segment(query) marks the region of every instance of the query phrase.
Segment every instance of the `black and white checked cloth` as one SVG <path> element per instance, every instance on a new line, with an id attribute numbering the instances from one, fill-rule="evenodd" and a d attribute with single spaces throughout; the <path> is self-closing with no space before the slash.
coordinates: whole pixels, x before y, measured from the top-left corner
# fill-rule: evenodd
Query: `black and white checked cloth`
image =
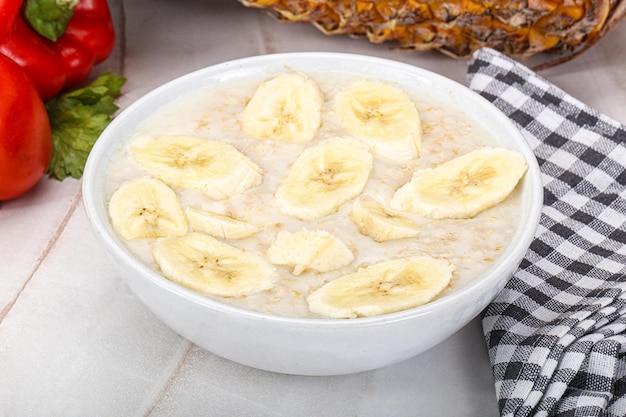
<path id="1" fill-rule="evenodd" d="M 519 63 L 491 49 L 481 49 L 474 54 L 468 65 L 469 87 L 481 94 L 512 119 L 522 132 L 537 157 L 542 173 L 545 201 L 539 228 L 530 248 L 516 273 L 484 313 L 482 322 L 494 375 L 501 416 L 626 417 L 626 127 L 575 99 Z"/>

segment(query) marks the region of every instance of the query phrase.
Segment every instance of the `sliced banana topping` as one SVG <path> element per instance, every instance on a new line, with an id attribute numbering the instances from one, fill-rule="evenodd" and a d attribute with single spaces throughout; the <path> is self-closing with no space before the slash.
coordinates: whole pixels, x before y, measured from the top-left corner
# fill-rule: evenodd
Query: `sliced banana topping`
<path id="1" fill-rule="evenodd" d="M 166 238 L 156 241 L 152 251 L 154 259 L 164 275 L 169 279 L 181 285 L 201 293 L 225 297 L 238 297 L 269 289 L 273 286 L 277 278 L 276 269 L 260 255 L 244 251 L 222 242 L 208 235 L 196 232 L 192 232 L 184 236 Z"/>
<path id="2" fill-rule="evenodd" d="M 246 156 L 230 144 L 220 141 L 190 136 L 172 135 L 151 136 L 131 148 L 133 157 L 141 167 L 149 173 L 165 182 L 171 186 L 198 190 L 214 200 L 220 200 L 225 199 L 261 184 L 263 177 L 262 170 Z"/>
<path id="3" fill-rule="evenodd" d="M 109 184 L 122 184 L 110 198 L 108 209 L 113 228 L 133 252 L 168 279 L 201 294 L 230 298 L 224 303 L 273 314 L 303 317 L 353 318 L 380 315 L 416 307 L 436 299 L 450 285 L 464 285 L 480 273 L 485 264 L 497 259 L 517 226 L 520 194 L 510 196 L 529 166 L 520 152 L 497 148 L 489 134 L 466 117 L 458 107 L 435 102 L 420 115 L 429 96 L 419 96 L 386 80 L 355 79 L 350 75 L 286 72 L 260 83 L 260 78 L 225 86 L 194 95 L 179 108 L 158 113 L 137 128 L 119 153 L 119 163 L 113 159 Z M 468 221 L 440 221 L 435 219 L 469 219 L 507 199 L 505 206 Z M 484 147 L 433 166 L 443 156 Z"/>
<path id="4" fill-rule="evenodd" d="M 313 293 L 307 299 L 310 310 L 314 313 L 332 318 L 349 318 L 373 316 L 395 312 L 419 306 L 432 300 L 448 286 L 451 280 L 454 270 L 453 266 L 444 260 L 424 256 L 406 258 L 388 261 L 361 268 L 355 272 L 348 274 L 329 282 Z"/>
<path id="5" fill-rule="evenodd" d="M 261 231 L 261 227 L 228 215 L 222 214 L 207 210 L 200 209 L 193 207 L 186 207 L 185 210 L 189 224 L 192 230 L 206 233 L 214 237 L 224 239 L 241 239 L 249 237 Z"/>
<path id="6" fill-rule="evenodd" d="M 366 196 L 356 199 L 350 212 L 350 216 L 362 234 L 371 238 L 377 242 L 416 237 L 420 233 L 419 228 L 409 217 L 400 212 L 387 208 L 381 203 L 371 197 Z"/>
<path id="7" fill-rule="evenodd" d="M 342 204 L 360 194 L 366 184 L 373 166 L 373 158 L 369 151 L 356 139 L 340 138 L 325 141 L 303 151 L 290 168 L 286 176 L 279 185 L 274 196 L 283 213 L 302 219 L 314 219 L 335 212 Z"/>
<path id="8" fill-rule="evenodd" d="M 394 163 L 404 164 L 416 158 L 420 155 L 422 144 L 422 125 L 420 116 L 415 105 L 409 96 L 399 88 L 384 81 L 361 80 L 349 85 L 336 96 L 336 109 L 341 121 L 342 126 L 349 132 L 367 142 L 374 154 Z"/>
<path id="9" fill-rule="evenodd" d="M 167 236 L 177 236 L 187 233 L 188 227 L 183 208 L 176 193 L 164 183 L 159 180 L 148 178 L 125 181 L 114 193 L 110 199 L 108 209 L 113 227 L 120 236 L 128 240 L 143 238 L 155 238 Z"/>
<path id="10" fill-rule="evenodd" d="M 328 232 L 319 230 L 313 231 L 304 229 L 294 233 L 283 231 L 279 232 L 275 240 L 267 251 L 269 261 L 276 265 L 286 265 L 294 268 L 292 274 L 298 276 L 307 270 L 312 270 L 323 273 L 336 270 L 352 262 L 354 255 L 342 241 Z"/>
<path id="11" fill-rule="evenodd" d="M 261 84 L 245 108 L 242 127 L 245 132 L 254 137 L 285 140 L 297 143 L 306 143 L 314 137 L 321 123 L 321 116 L 323 101 L 323 95 L 315 82 L 303 74 L 299 73 L 291 73 L 278 76 Z"/>
<path id="12" fill-rule="evenodd" d="M 391 208 L 415 213 L 431 218 L 441 219 L 446 218 L 470 218 L 487 209 L 503 201 L 513 190 L 528 168 L 526 161 L 520 152 L 499 148 L 482 148 L 450 160 L 434 168 L 416 171 L 411 180 L 396 191 L 389 203 Z"/>

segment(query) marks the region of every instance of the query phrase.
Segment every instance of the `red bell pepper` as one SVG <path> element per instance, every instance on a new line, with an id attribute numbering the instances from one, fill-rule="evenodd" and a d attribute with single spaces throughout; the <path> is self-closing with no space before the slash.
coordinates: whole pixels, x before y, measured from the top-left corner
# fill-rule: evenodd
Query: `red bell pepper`
<path id="1" fill-rule="evenodd" d="M 39 34 L 27 21 L 24 15 L 23 0 L 0 0 L 0 52 L 20 65 L 35 84 L 43 100 L 51 99 L 61 91 L 76 88 L 87 79 L 94 65 L 103 61 L 111 54 L 115 40 L 115 33 L 108 5 L 106 0 L 79 0 L 73 7 L 73 13 L 62 35 L 56 40 L 49 39 Z"/>
<path id="2" fill-rule="evenodd" d="M 20 196 L 33 187 L 44 174 L 51 158 L 53 143 L 48 115 L 41 99 L 32 81 L 14 61 L 0 55 L 0 90 L 2 94 L 0 105 L 0 201 L 7 200 Z"/>

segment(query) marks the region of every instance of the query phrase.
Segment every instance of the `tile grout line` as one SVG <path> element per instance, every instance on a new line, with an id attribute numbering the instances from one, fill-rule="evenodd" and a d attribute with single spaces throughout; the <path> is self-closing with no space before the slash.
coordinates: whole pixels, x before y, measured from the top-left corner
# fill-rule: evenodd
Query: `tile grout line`
<path id="1" fill-rule="evenodd" d="M 193 347 L 193 343 L 183 338 L 183 343 L 186 344 L 182 352 L 180 357 L 171 368 L 168 369 L 169 375 L 160 389 L 154 397 L 149 406 L 146 406 L 146 410 L 142 416 L 143 417 L 150 417 L 156 409 L 159 403 L 161 403 L 179 375 L 181 368 L 189 356 Z"/>
<path id="2" fill-rule="evenodd" d="M 68 222 L 75 212 L 82 197 L 82 188 L 80 186 L 70 206 L 62 220 L 37 259 L 30 273 L 14 296 L 5 306 L 0 312 L 0 325 L 3 321 L 12 309 L 38 270 L 53 248 L 65 229 Z"/>
<path id="3" fill-rule="evenodd" d="M 126 17 L 124 4 L 124 0 L 118 0 L 118 10 L 119 12 L 117 16 L 118 20 L 118 29 L 120 33 L 116 37 L 119 49 L 119 55 L 117 64 L 118 66 L 117 70 L 123 75 L 125 74 L 126 53 L 127 47 L 126 42 L 127 38 L 126 33 Z"/>
<path id="4" fill-rule="evenodd" d="M 275 53 L 276 51 L 275 47 L 272 46 L 271 31 L 267 30 L 266 24 L 264 24 L 264 19 L 267 17 L 262 14 L 258 14 L 256 18 L 261 36 L 259 38 L 260 42 L 260 47 L 261 51 L 265 54 L 271 53 Z"/>

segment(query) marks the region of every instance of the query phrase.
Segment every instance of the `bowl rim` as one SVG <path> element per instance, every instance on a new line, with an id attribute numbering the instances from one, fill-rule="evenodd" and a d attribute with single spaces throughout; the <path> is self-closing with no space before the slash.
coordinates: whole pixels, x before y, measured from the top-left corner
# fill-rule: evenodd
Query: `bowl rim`
<path id="1" fill-rule="evenodd" d="M 310 52 L 288 52 L 256 55 L 222 62 L 204 67 L 175 78 L 156 87 L 137 99 L 120 111 L 102 133 L 90 152 L 83 174 L 82 191 L 83 204 L 93 231 L 101 244 L 115 262 L 125 264 L 160 287 L 203 307 L 224 313 L 233 313 L 249 319 L 301 325 L 342 327 L 369 326 L 405 320 L 437 311 L 452 303 L 484 292 L 500 283 L 498 291 L 506 284 L 498 277 L 509 269 L 516 270 L 532 241 L 538 225 L 543 205 L 543 188 L 538 163 L 529 145 L 519 130 L 510 119 L 489 101 L 463 84 L 439 74 L 412 64 L 385 58 L 351 53 L 314 51 Z M 235 76 L 252 68 L 264 68 L 264 65 L 290 61 L 307 60 L 329 60 L 365 65 L 377 68 L 384 67 L 408 73 L 434 85 L 444 85 L 462 93 L 464 98 L 474 102 L 518 138 L 510 141 L 525 156 L 528 166 L 523 182 L 532 200 L 525 203 L 521 216 L 527 222 L 518 226 L 511 241 L 495 263 L 483 272 L 482 276 L 460 289 L 417 307 L 376 316 L 346 319 L 291 317 L 259 312 L 227 304 L 176 284 L 146 265 L 127 249 L 122 240 L 114 233 L 106 214 L 98 204 L 105 205 L 104 195 L 100 196 L 97 185 L 99 167 L 109 167 L 106 159 L 108 147 L 117 148 L 124 138 L 115 138 L 114 133 L 137 114 L 144 116 L 130 124 L 136 126 L 155 110 L 145 111 L 155 99 L 164 96 L 180 97 L 192 91 L 176 92 L 180 86 L 190 85 L 200 79 L 228 75 Z"/>

